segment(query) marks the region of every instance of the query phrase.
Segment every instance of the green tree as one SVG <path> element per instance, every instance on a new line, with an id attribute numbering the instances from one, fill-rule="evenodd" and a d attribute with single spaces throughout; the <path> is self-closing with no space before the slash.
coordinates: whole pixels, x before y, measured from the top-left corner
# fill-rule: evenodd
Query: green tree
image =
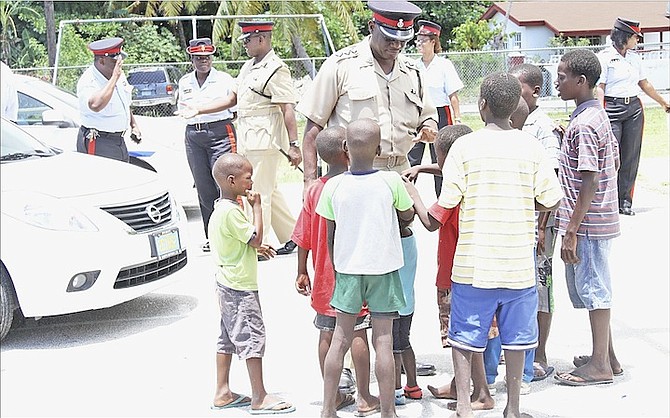
<path id="1" fill-rule="evenodd" d="M 487 21 L 468 21 L 453 29 L 454 39 L 453 44 L 457 50 L 480 50 L 497 36 L 501 36 L 503 30 L 498 26 L 491 27 Z"/>
<path id="2" fill-rule="evenodd" d="M 586 38 L 570 37 L 560 36 L 553 36 L 548 42 L 548 47 L 564 47 L 587 46 L 591 45 L 590 39 Z"/>
<path id="3" fill-rule="evenodd" d="M 301 0 L 291 1 L 287 0 L 277 1 L 254 1 L 222 0 L 216 15 L 256 15 L 267 14 L 269 19 L 274 15 L 285 15 L 325 13 L 337 19 L 339 27 L 349 36 L 353 39 L 359 39 L 352 13 L 363 11 L 364 7 L 362 1 L 305 1 Z M 281 55 L 302 58 L 301 64 L 306 72 L 311 75 L 316 73 L 313 63 L 307 58 L 311 56 L 323 56 L 326 52 L 319 23 L 313 19 L 276 19 L 273 31 L 274 47 Z M 235 21 L 231 20 L 218 20 L 214 23 L 213 38 L 217 41 L 235 39 L 241 33 Z M 235 41 L 231 46 L 231 53 L 233 57 L 240 57 L 243 49 Z"/>
<path id="4" fill-rule="evenodd" d="M 0 58 L 11 67 L 17 66 L 15 60 L 20 54 L 17 48 L 21 48 L 22 40 L 20 36 L 22 32 L 20 24 L 17 20 L 21 20 L 21 16 L 25 17 L 28 16 L 39 17 L 40 15 L 34 6 L 28 2 L 16 0 L 3 0 L 0 4 Z M 16 53 L 12 54 L 13 50 Z"/>
<path id="5" fill-rule="evenodd" d="M 461 24 L 467 22 L 476 22 L 483 14 L 492 3 L 491 1 L 416 1 L 415 4 L 423 10 L 419 19 L 424 19 L 432 21 L 439 24 L 442 28 L 440 39 L 441 44 L 446 50 L 450 50 L 456 47 L 453 38 L 454 37 L 453 30 Z"/>

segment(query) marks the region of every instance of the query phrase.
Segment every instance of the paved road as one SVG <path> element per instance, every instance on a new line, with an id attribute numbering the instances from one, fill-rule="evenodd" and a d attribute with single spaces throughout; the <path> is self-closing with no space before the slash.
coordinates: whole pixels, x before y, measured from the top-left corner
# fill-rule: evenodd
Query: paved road
<path id="1" fill-rule="evenodd" d="M 210 258 L 197 250 L 204 237 L 198 215 L 191 212 L 189 249 L 190 259 L 181 281 L 160 291 L 110 309 L 43 319 L 13 331 L 2 345 L 0 356 L 0 413 L 1 417 L 227 417 L 250 416 L 245 410 L 209 411 L 215 381 L 214 350 L 218 327 L 218 311 L 214 297 Z M 555 385 L 552 378 L 532 384 L 532 393 L 522 397 L 522 410 L 536 417 L 615 417 L 670 416 L 668 397 L 670 382 L 669 290 L 668 159 L 643 160 L 640 173 L 656 185 L 653 192 L 641 185 L 636 192 L 637 216 L 622 218 L 623 235 L 614 243 L 612 261 L 615 280 L 615 305 L 612 322 L 616 348 L 626 373 L 609 386 L 572 388 Z M 296 254 L 260 264 L 260 293 L 267 325 L 268 341 L 265 369 L 267 389 L 291 400 L 297 407 L 294 417 L 318 417 L 322 389 L 316 354 L 317 332 L 312 325 L 313 314 L 306 299 L 294 292 Z M 436 236 L 416 227 L 420 258 L 416 284 L 417 306 L 411 339 L 419 361 L 436 363 L 438 375 L 418 378 L 420 386 L 445 384 L 454 374 L 449 351 L 440 348 L 434 285 Z M 549 341 L 550 363 L 560 371 L 570 370 L 572 355 L 590 352 L 590 335 L 586 313 L 571 308 L 562 281 L 563 269 L 559 262 L 555 267 L 557 310 Z M 444 401 L 427 396 L 397 409 L 400 417 L 450 416 Z M 249 394 L 249 385 L 244 364 L 234 359 L 231 377 L 234 390 Z M 496 409 L 477 414 L 481 417 L 501 416 L 506 396 L 500 374 Z M 293 202 L 300 202 L 300 185 L 283 186 Z M 424 177 L 418 183 L 425 196 L 431 196 L 432 182 Z M 353 417 L 353 406 L 340 412 L 341 417 Z"/>

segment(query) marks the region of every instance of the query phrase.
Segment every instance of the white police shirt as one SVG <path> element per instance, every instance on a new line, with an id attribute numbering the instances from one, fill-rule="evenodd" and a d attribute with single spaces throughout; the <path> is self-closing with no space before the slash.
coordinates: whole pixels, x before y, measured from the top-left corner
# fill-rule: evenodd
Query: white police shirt
<path id="1" fill-rule="evenodd" d="M 185 104 L 196 106 L 209 103 L 216 99 L 224 98 L 230 95 L 234 82 L 233 77 L 226 73 L 218 70 L 212 67 L 204 83 L 200 86 L 197 80 L 195 71 L 187 74 L 179 80 L 179 98 L 178 109 L 183 109 Z M 188 125 L 199 123 L 213 122 L 233 118 L 233 112 L 237 112 L 237 106 L 216 113 L 204 114 L 185 120 Z"/>
<path id="2" fill-rule="evenodd" d="M 647 78 L 644 72 L 640 56 L 634 51 L 628 50 L 624 58 L 612 45 L 597 54 L 601 67 L 601 75 L 597 84 L 605 83 L 605 96 L 623 98 L 637 96 L 640 91 L 638 82 Z"/>
<path id="3" fill-rule="evenodd" d="M 452 62 L 444 57 L 435 55 L 427 67 L 425 65 L 422 58 L 416 59 L 416 65 L 423 73 L 427 90 L 435 106 L 440 107 L 450 106 L 450 100 L 449 95 L 462 89 L 464 85 L 457 73 L 455 68 Z"/>
<path id="4" fill-rule="evenodd" d="M 130 118 L 131 114 L 130 107 L 132 90 L 133 86 L 129 84 L 124 74 L 122 73 L 116 84 L 111 98 L 107 105 L 99 112 L 95 112 L 89 108 L 88 102 L 91 96 L 103 89 L 103 88 L 109 81 L 93 64 L 84 71 L 77 84 L 77 93 L 81 118 L 81 124 L 86 127 L 93 128 L 106 132 L 121 132 L 130 129 Z"/>

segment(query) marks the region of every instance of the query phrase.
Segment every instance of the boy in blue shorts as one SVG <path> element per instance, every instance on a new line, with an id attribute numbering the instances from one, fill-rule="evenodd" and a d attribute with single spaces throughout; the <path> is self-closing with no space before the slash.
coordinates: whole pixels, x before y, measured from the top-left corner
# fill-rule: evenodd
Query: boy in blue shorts
<path id="1" fill-rule="evenodd" d="M 608 260 L 612 240 L 620 234 L 617 180 L 617 171 L 619 167 L 619 154 L 618 143 L 612 131 L 607 114 L 592 93 L 601 71 L 600 64 L 595 54 L 587 49 L 571 50 L 562 57 L 558 67 L 556 86 L 563 100 L 575 100 L 576 108 L 572 114 L 561 146 L 559 172 L 559 178 L 565 194 L 556 215 L 558 226 L 558 233 L 562 236 L 561 257 L 565 263 L 566 281 L 571 302 L 576 309 L 588 309 L 591 327 L 593 347 L 591 356 L 577 357 L 574 362 L 577 368 L 570 372 L 556 375 L 555 379 L 564 385 L 583 386 L 613 383 L 613 376 L 624 373 L 614 352 L 610 327 L 610 313 L 612 301 L 612 286 Z"/>
<path id="2" fill-rule="evenodd" d="M 394 368 L 392 332 L 394 318 L 398 317 L 398 310 L 405 306 L 402 286 L 398 272 L 403 265 L 403 258 L 398 219 L 409 222 L 414 216 L 413 203 L 399 174 L 395 172 L 374 170 L 373 165 L 374 159 L 380 152 L 381 135 L 378 123 L 370 119 L 358 119 L 347 126 L 347 139 L 344 146 L 348 153 L 350 162 L 350 170 L 329 180 L 325 185 L 315 212 L 328 220 L 328 237 L 329 251 L 336 274 L 335 287 L 330 305 L 336 309 L 336 323 L 331 345 L 326 356 L 324 370 L 324 399 L 321 417 L 336 417 L 336 403 L 339 379 L 342 370 L 344 354 L 351 344 L 356 318 L 365 301 L 371 314 L 372 328 L 372 340 L 376 355 L 375 372 L 378 381 L 381 416 L 387 418 L 395 418 L 394 389 Z"/>
<path id="3" fill-rule="evenodd" d="M 502 347 L 505 351 L 507 390 L 507 401 L 504 416 L 520 416 L 519 397 L 525 350 L 537 346 L 537 293 L 535 283 L 535 226 L 534 210 L 546 211 L 558 207 L 562 191 L 543 146 L 530 135 L 513 129 L 510 125 L 510 116 L 519 103 L 521 88 L 519 81 L 510 74 L 499 72 L 486 76 L 481 85 L 478 106 L 486 127 L 461 138 L 452 145 L 443 167 L 443 188 L 438 203 L 447 209 L 460 204 L 459 235 L 452 273 L 452 307 L 448 340 L 451 345 L 455 372 L 457 396 L 456 412 L 458 416 L 472 416 L 470 393 L 471 365 L 473 354 L 484 352 L 493 315 L 497 317 Z"/>
<path id="4" fill-rule="evenodd" d="M 212 409 L 224 409 L 251 406 L 249 412 L 253 415 L 290 413 L 296 408 L 286 401 L 267 393 L 263 381 L 262 358 L 264 354 L 266 336 L 258 292 L 257 273 L 257 255 L 272 257 L 275 251 L 262 242 L 263 230 L 261 199 L 259 193 L 251 191 L 253 169 L 250 162 L 240 155 L 229 153 L 218 158 L 212 170 L 212 174 L 220 189 L 220 197 L 216 202 L 208 227 L 212 256 L 216 265 L 217 293 L 221 315 L 221 333 L 218 340 L 216 360 L 217 372 L 216 390 Z M 229 383 L 230 367 L 233 354 L 246 361 L 252 392 L 251 398 L 232 392 Z M 250 223 L 237 200 L 239 196 L 245 196 L 252 207 L 254 219 Z"/>

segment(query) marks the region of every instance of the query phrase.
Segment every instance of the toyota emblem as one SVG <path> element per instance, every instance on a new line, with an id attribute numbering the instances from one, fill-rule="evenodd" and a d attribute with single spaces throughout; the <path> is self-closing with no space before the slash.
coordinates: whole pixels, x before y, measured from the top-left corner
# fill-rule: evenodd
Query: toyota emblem
<path id="1" fill-rule="evenodd" d="M 149 217 L 154 223 L 158 224 L 162 219 L 162 215 L 159 209 L 154 205 L 150 205 L 146 207 L 145 211 Z"/>

